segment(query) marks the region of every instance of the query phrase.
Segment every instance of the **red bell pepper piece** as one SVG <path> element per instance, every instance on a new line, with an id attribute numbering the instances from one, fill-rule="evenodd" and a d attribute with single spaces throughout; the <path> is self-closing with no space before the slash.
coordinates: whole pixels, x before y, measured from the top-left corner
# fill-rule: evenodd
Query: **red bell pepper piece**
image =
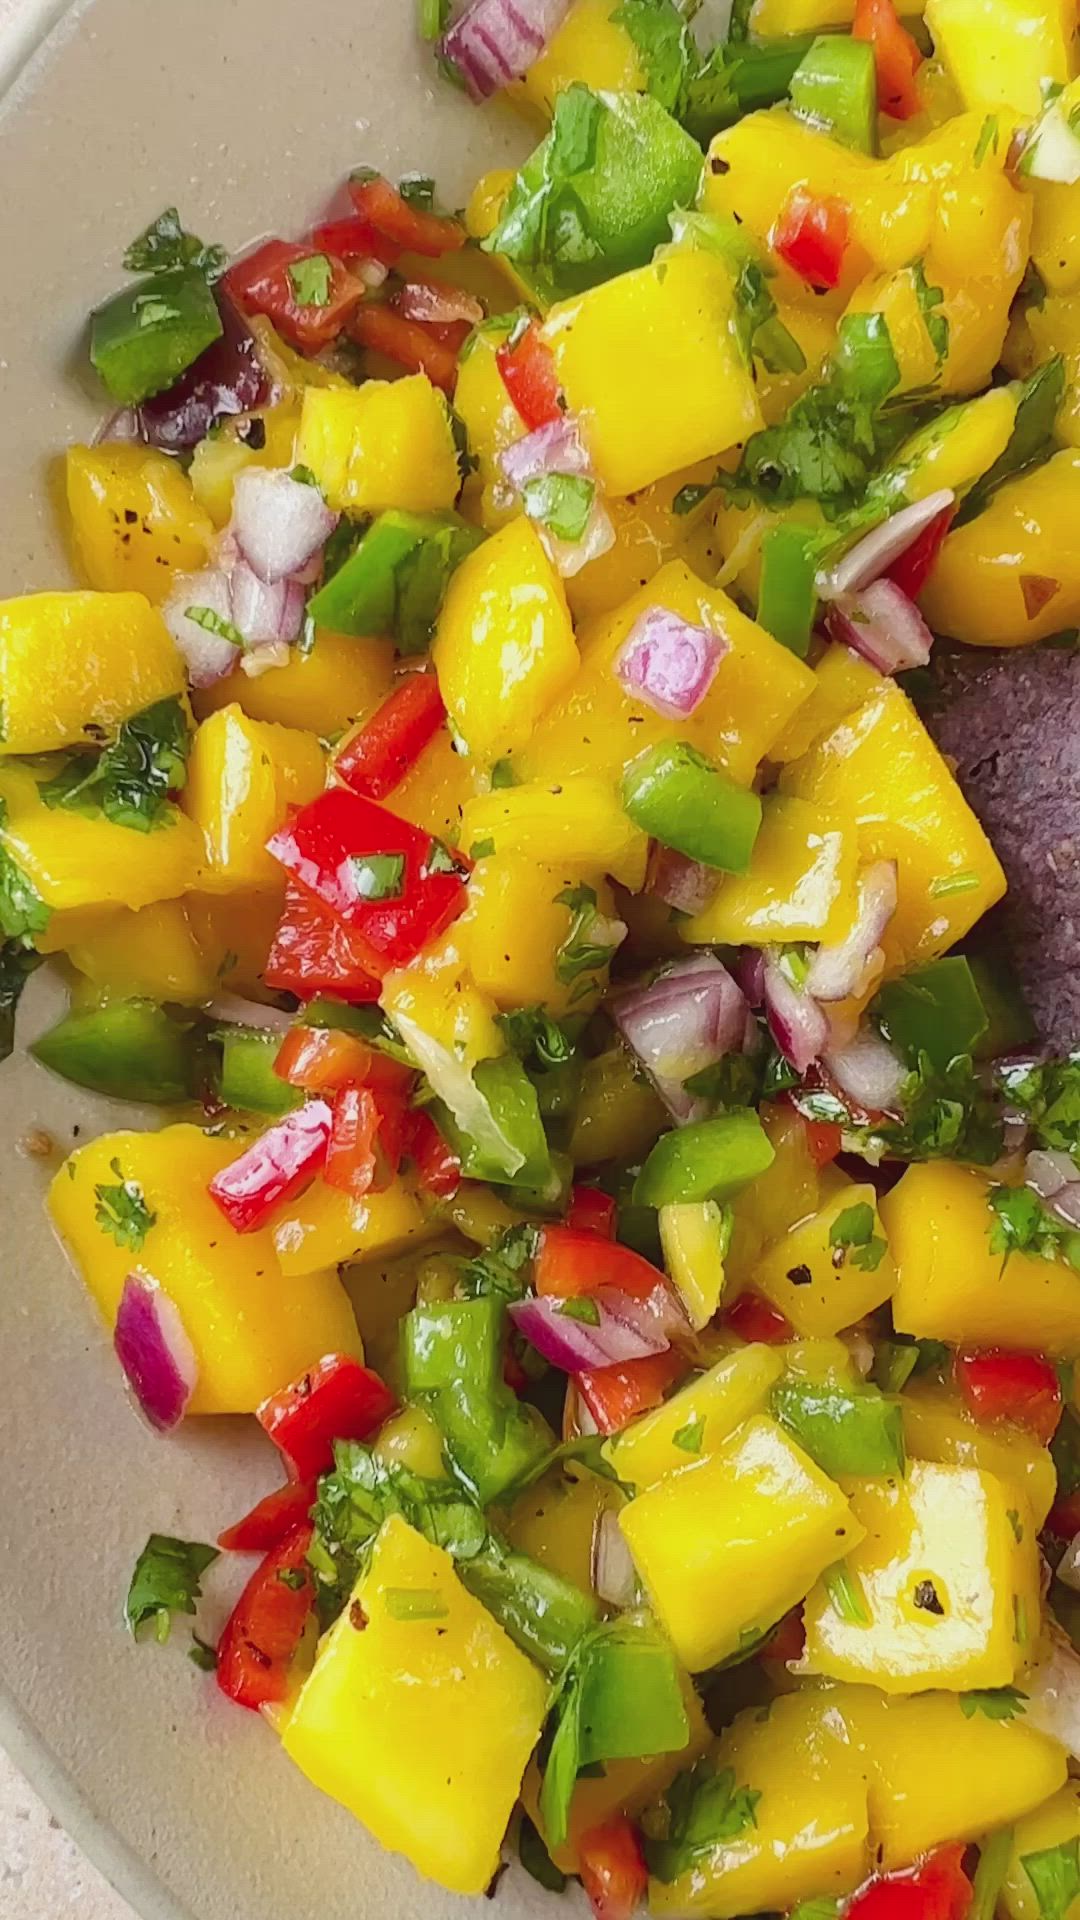
<path id="1" fill-rule="evenodd" d="M 943 509 L 920 533 L 904 553 L 897 558 L 887 570 L 887 577 L 912 599 L 916 599 L 928 581 L 957 511 L 954 504 Z"/>
<path id="2" fill-rule="evenodd" d="M 407 319 L 387 304 L 369 303 L 355 310 L 349 323 L 349 335 L 362 347 L 381 354 L 412 372 L 423 372 L 432 383 L 451 395 L 456 384 L 458 368 L 458 348 L 464 335 L 455 333 L 456 345 L 439 338 L 435 330 L 423 323 Z"/>
<path id="3" fill-rule="evenodd" d="M 668 1390 L 687 1371 L 687 1363 L 677 1349 L 669 1348 L 663 1352 L 577 1375 L 578 1390 L 599 1430 L 606 1435 L 618 1432 L 639 1414 L 659 1405 Z"/>
<path id="4" fill-rule="evenodd" d="M 955 1375 L 963 1397 L 971 1412 L 982 1422 L 1008 1421 L 1027 1429 L 1045 1446 L 1052 1439 L 1061 1415 L 1061 1386 L 1055 1368 L 1043 1358 L 1028 1353 L 994 1350 L 980 1353 L 960 1352 L 955 1357 Z"/>
<path id="5" fill-rule="evenodd" d="M 284 1037 L 274 1062 L 274 1072 L 290 1085 L 312 1092 L 332 1091 L 351 1081 L 364 1080 L 371 1065 L 372 1057 L 370 1048 L 353 1034 L 330 1028 L 318 1028 L 299 1025 L 291 1029 Z"/>
<path id="6" fill-rule="evenodd" d="M 223 1551 L 266 1553 L 278 1545 L 293 1528 L 304 1523 L 308 1518 L 317 1496 L 317 1481 L 313 1478 L 301 1482 L 288 1483 L 265 1496 L 245 1517 L 219 1535 L 218 1544 Z"/>
<path id="7" fill-rule="evenodd" d="M 278 1205 L 293 1197 L 313 1178 L 325 1161 L 331 1126 L 331 1109 L 324 1100 L 310 1100 L 274 1124 L 235 1160 L 226 1165 L 209 1183 L 208 1192 L 237 1233 L 260 1229 Z"/>
<path id="8" fill-rule="evenodd" d="M 389 268 L 396 264 L 401 249 L 367 221 L 355 215 L 328 220 L 314 228 L 311 235 L 312 247 L 348 261 L 352 259 L 372 260 Z"/>
<path id="9" fill-rule="evenodd" d="M 432 257 L 462 249 L 468 236 L 460 223 L 451 217 L 437 215 L 409 204 L 395 188 L 382 176 L 351 179 L 348 184 L 349 196 L 358 215 L 402 250 Z"/>
<path id="10" fill-rule="evenodd" d="M 353 1199 L 361 1199 L 372 1187 L 377 1169 L 374 1144 L 380 1118 L 374 1095 L 369 1088 L 350 1084 L 339 1089 L 334 1100 L 332 1128 L 323 1177 L 328 1185 L 345 1192 Z"/>
<path id="11" fill-rule="evenodd" d="M 839 284 L 849 237 L 850 209 L 845 201 L 835 196 L 814 194 L 802 185 L 790 189 L 770 239 L 773 249 L 800 278 L 812 287 L 833 288 Z"/>
<path id="12" fill-rule="evenodd" d="M 759 1293 L 748 1289 L 721 1315 L 724 1326 L 749 1343 L 779 1344 L 794 1339 L 794 1330 L 784 1315 Z"/>
<path id="13" fill-rule="evenodd" d="M 219 1641 L 216 1675 L 219 1688 L 236 1703 L 253 1710 L 285 1700 L 288 1689 L 290 1665 L 300 1643 L 315 1596 L 314 1581 L 306 1560 L 314 1529 L 308 1521 L 293 1528 L 265 1558 L 246 1585 Z"/>
<path id="14" fill-rule="evenodd" d="M 648 1875 L 639 1838 L 635 1827 L 626 1815 L 621 1814 L 582 1835 L 578 1847 L 578 1861 L 581 1880 L 596 1920 L 629 1920 L 647 1892 Z"/>
<path id="15" fill-rule="evenodd" d="M 805 1121 L 808 1149 L 816 1167 L 820 1169 L 835 1160 L 841 1149 L 842 1143 L 842 1130 L 839 1124 L 821 1121 Z"/>
<path id="16" fill-rule="evenodd" d="M 513 344 L 508 341 L 497 349 L 496 362 L 511 401 L 529 431 L 562 419 L 561 392 L 553 356 L 541 336 L 538 323 L 533 319 Z"/>
<path id="17" fill-rule="evenodd" d="M 284 909 L 262 974 L 266 985 L 306 1000 L 325 993 L 351 1004 L 366 1004 L 377 1000 L 382 987 L 365 964 L 366 946 L 302 885 L 290 879 L 286 884 Z"/>
<path id="18" fill-rule="evenodd" d="M 566 1220 L 567 1227 L 573 1230 L 588 1230 L 599 1234 L 608 1240 L 614 1240 L 616 1221 L 616 1203 L 614 1199 L 597 1188 L 576 1185 L 571 1188 L 570 1203 Z"/>
<path id="19" fill-rule="evenodd" d="M 387 698 L 336 756 L 333 769 L 338 779 L 355 792 L 374 801 L 384 800 L 408 773 L 442 725 L 446 712 L 435 675 L 423 672 L 410 672 L 402 679 Z"/>
<path id="20" fill-rule="evenodd" d="M 965 1920 L 971 1904 L 973 1888 L 962 1868 L 964 1846 L 959 1844 L 938 1848 L 914 1868 L 872 1880 L 846 1907 L 844 1920 Z"/>
<path id="21" fill-rule="evenodd" d="M 804 1651 L 806 1638 L 803 1613 L 801 1606 L 793 1609 L 782 1618 L 760 1650 L 759 1658 L 783 1664 L 801 1659 Z"/>
<path id="22" fill-rule="evenodd" d="M 265 314 L 284 338 L 302 351 L 315 352 L 333 342 L 340 334 L 349 315 L 357 308 L 367 292 L 362 282 L 351 274 L 340 259 L 307 246 L 272 239 L 230 268 L 222 280 L 225 289 L 245 314 Z M 304 302 L 298 297 L 297 280 L 303 285 L 302 263 L 314 260 L 326 262 L 329 270 L 325 300 Z"/>
<path id="23" fill-rule="evenodd" d="M 658 1287 L 667 1288 L 665 1276 L 648 1261 L 634 1251 L 607 1238 L 599 1231 L 568 1226 L 545 1226 L 539 1240 L 534 1269 L 534 1283 L 538 1294 L 563 1298 L 591 1294 L 605 1288 L 617 1289 L 637 1300 L 647 1300 Z"/>
<path id="24" fill-rule="evenodd" d="M 366 958 L 368 971 L 380 974 L 408 963 L 456 919 L 467 902 L 462 867 L 432 836 L 365 798 L 339 786 L 322 793 L 273 836 L 267 848 L 282 865 L 349 929 Z"/>
<path id="25" fill-rule="evenodd" d="M 908 120 L 920 111 L 921 103 L 914 77 L 923 57 L 916 42 L 901 24 L 892 0 L 856 0 L 852 29 L 853 38 L 870 43 L 874 51 L 877 81 L 877 104 L 880 111 L 898 120 Z"/>
<path id="26" fill-rule="evenodd" d="M 309 1481 L 333 1467 L 334 1440 L 363 1440 L 373 1433 L 394 1409 L 396 1401 L 379 1375 L 351 1356 L 331 1353 L 289 1385 L 265 1400 L 256 1411 L 258 1420 L 283 1455 L 290 1481 Z"/>
<path id="27" fill-rule="evenodd" d="M 421 1188 L 436 1197 L 448 1197 L 456 1192 L 461 1180 L 461 1161 L 457 1153 L 444 1138 L 430 1114 L 425 1109 L 415 1109 L 408 1114 L 406 1126 L 405 1150 L 414 1163 Z"/>

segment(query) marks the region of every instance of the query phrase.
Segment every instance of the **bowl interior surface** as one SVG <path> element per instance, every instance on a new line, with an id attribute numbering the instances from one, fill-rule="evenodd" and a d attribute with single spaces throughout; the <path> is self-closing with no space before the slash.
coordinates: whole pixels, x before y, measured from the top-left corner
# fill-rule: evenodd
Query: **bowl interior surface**
<path id="1" fill-rule="evenodd" d="M 257 1717 L 232 1708 L 188 1661 L 186 1627 L 165 1648 L 133 1646 L 120 1617 L 131 1568 L 150 1530 L 207 1540 L 278 1479 L 270 1450 L 251 1422 L 195 1421 L 169 1441 L 150 1436 L 125 1400 L 108 1338 L 54 1239 L 41 1206 L 51 1166 L 18 1152 L 29 1126 L 48 1128 L 65 1153 L 75 1138 L 151 1119 L 81 1095 L 19 1056 L 0 1069 L 0 1690 L 0 1736 L 70 1829 L 146 1920 L 438 1919 L 467 1909 L 382 1852 L 352 1819 L 305 1784 Z M 124 245 L 165 206 L 176 203 L 191 228 L 234 249 L 269 231 L 300 232 L 351 165 L 435 173 L 448 204 L 459 202 L 484 166 L 516 160 L 529 141 L 506 111 L 477 112 L 425 64 L 415 34 L 413 0 L 90 0 L 65 10 L 57 0 L 0 0 L 0 180 L 0 500 L 0 597 L 71 582 L 54 506 L 55 456 L 93 430 L 104 409 L 84 363 L 86 312 L 118 283 Z M 251 1561 L 210 1572 L 205 1625 L 214 1633 Z M 62 995 L 40 975 L 24 1007 L 23 1041 L 56 1017 Z M 505 1911 L 538 1912 L 545 1897 L 516 1868 L 499 1893 Z"/>

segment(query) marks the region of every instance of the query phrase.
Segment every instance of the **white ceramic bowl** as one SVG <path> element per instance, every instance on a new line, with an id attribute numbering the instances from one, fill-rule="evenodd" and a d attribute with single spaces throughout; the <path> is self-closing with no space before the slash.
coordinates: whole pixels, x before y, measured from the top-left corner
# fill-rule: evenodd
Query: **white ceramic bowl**
<path id="1" fill-rule="evenodd" d="M 277 1479 L 269 1447 L 248 1421 L 193 1421 L 169 1441 L 149 1436 L 126 1402 L 108 1339 L 48 1229 L 41 1203 L 50 1168 L 17 1152 L 29 1125 L 46 1127 L 66 1152 L 74 1136 L 132 1123 L 131 1110 L 87 1099 L 18 1056 L 0 1071 L 0 1740 L 97 1864 L 147 1920 L 434 1920 L 467 1910 L 379 1849 L 354 1821 L 304 1783 L 258 1718 L 231 1707 L 186 1659 L 186 1631 L 165 1649 L 132 1644 L 120 1617 L 130 1571 L 150 1529 L 206 1540 Z M 103 410 L 81 351 L 86 312 L 118 283 L 123 246 L 164 207 L 175 202 L 193 229 L 234 249 L 265 232 L 299 230 L 353 164 L 434 172 L 451 204 L 485 166 L 516 158 L 526 142 L 508 113 L 476 111 L 434 75 L 415 40 L 412 0 L 29 0 L 0 0 L 0 596 L 67 583 L 69 576 L 50 497 L 50 463 L 70 440 L 86 437 Z M 538 1912 L 546 1898 L 518 1871 L 499 1888 L 503 1911 Z M 55 1017 L 57 990 L 39 979 L 26 1001 L 23 1039 Z M 219 1565 L 208 1581 L 210 1629 L 223 1621 L 236 1575 Z"/>

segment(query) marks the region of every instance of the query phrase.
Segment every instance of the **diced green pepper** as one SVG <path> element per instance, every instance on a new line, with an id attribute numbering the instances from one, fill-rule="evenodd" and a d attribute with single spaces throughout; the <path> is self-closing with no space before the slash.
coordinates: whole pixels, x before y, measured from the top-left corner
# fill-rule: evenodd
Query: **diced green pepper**
<path id="1" fill-rule="evenodd" d="M 767 532 L 762 543 L 762 560 L 757 615 L 758 623 L 779 642 L 802 659 L 807 655 L 817 607 L 816 576 L 819 562 L 820 534 L 798 526 L 779 525 Z"/>
<path id="2" fill-rule="evenodd" d="M 634 761 L 623 776 L 622 803 L 629 817 L 653 838 L 694 860 L 727 872 L 746 872 L 762 819 L 762 803 L 755 792 L 738 787 L 686 742 L 660 743 Z"/>
<path id="3" fill-rule="evenodd" d="M 112 398 L 121 405 L 135 405 L 169 387 L 223 332 L 222 320 L 212 291 L 200 269 L 188 266 L 156 273 L 117 294 L 91 315 L 90 359 Z"/>
<path id="4" fill-rule="evenodd" d="M 870 1010 L 886 1036 L 912 1066 L 916 1066 L 924 1053 L 941 1073 L 957 1055 L 971 1055 L 988 1026 L 988 1018 L 968 960 L 964 955 L 948 955 L 885 985 L 878 993 Z"/>
<path id="5" fill-rule="evenodd" d="M 333 631 L 355 637 L 392 636 L 402 654 L 422 651 L 428 646 L 450 577 L 459 565 L 484 539 L 484 533 L 452 512 L 420 514 L 394 510 L 379 515 L 349 557 L 309 601 L 309 612 L 315 622 Z"/>
<path id="6" fill-rule="evenodd" d="M 849 147 L 870 154 L 876 152 L 877 114 L 877 82 L 874 50 L 870 43 L 846 35 L 818 35 L 792 76 L 789 89 L 792 106 L 798 116 L 809 121 Z"/>
<path id="7" fill-rule="evenodd" d="M 492 1535 L 480 1555 L 459 1564 L 458 1571 L 464 1585 L 488 1608 L 519 1647 L 551 1674 L 560 1673 L 582 1636 L 600 1620 L 598 1601 L 557 1573 L 522 1554 L 511 1551 Z"/>
<path id="8" fill-rule="evenodd" d="M 218 1078 L 218 1091 L 225 1104 L 239 1111 L 263 1113 L 277 1118 L 301 1104 L 304 1096 L 274 1072 L 274 1062 L 280 1047 L 279 1036 L 238 1027 L 220 1029 L 218 1036 L 222 1045 L 222 1060 Z"/>
<path id="9" fill-rule="evenodd" d="M 100 1008 L 70 1013 L 31 1045 L 30 1052 L 43 1065 L 75 1084 L 118 1099 L 170 1105 L 191 1097 L 195 1051 L 190 1028 L 170 1018 L 157 1004 L 144 1000 L 116 1001 Z"/>
<path id="10" fill-rule="evenodd" d="M 902 1416 L 899 1405 L 887 1399 L 873 1386 L 853 1389 L 790 1378 L 781 1380 L 773 1389 L 771 1400 L 773 1414 L 795 1437 L 814 1461 L 831 1477 L 903 1474 L 905 1462 Z"/>
<path id="11" fill-rule="evenodd" d="M 533 1410 L 521 1404 L 503 1379 L 504 1302 L 492 1296 L 464 1302 L 431 1303 L 416 1307 L 401 1321 L 406 1394 L 427 1404 L 444 1435 L 456 1468 L 485 1507 L 539 1458 L 549 1444 L 543 1424 Z"/>
<path id="12" fill-rule="evenodd" d="M 974 1049 L 975 1059 L 995 1059 L 1026 1047 L 1036 1036 L 1036 1026 L 1025 1000 L 1020 983 L 1007 957 L 998 951 L 992 955 L 983 953 L 969 953 L 967 957 L 974 984 L 987 1018 L 987 1026 Z"/>
<path id="13" fill-rule="evenodd" d="M 672 1204 L 729 1199 L 769 1167 L 776 1155 L 756 1113 L 750 1109 L 735 1109 L 712 1119 L 692 1124 L 661 1135 L 650 1152 L 634 1184 L 633 1199 L 637 1204 L 658 1208 Z"/>
<path id="14" fill-rule="evenodd" d="M 726 44 L 723 49 L 726 78 L 738 104 L 738 117 L 779 102 L 789 91 L 792 79 L 813 43 L 812 37 L 805 35 L 779 39 L 769 44 Z"/>

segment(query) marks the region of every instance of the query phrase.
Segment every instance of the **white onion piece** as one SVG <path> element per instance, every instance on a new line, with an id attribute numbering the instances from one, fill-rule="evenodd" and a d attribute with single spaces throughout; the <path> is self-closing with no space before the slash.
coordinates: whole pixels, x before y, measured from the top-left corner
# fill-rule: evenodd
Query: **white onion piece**
<path id="1" fill-rule="evenodd" d="M 229 579 L 233 622 L 249 647 L 255 647 L 285 638 L 286 615 L 289 596 L 289 584 L 284 578 L 271 583 L 265 581 L 242 559 L 234 566 Z"/>
<path id="2" fill-rule="evenodd" d="M 702 954 L 677 965 L 645 987 L 632 990 L 614 1003 L 611 1014 L 624 1039 L 648 1072 L 675 1121 L 684 1124 L 708 1112 L 708 1103 L 685 1092 L 684 1081 L 729 1053 L 742 1049 L 746 1027 L 746 1001 L 731 975 L 714 955 Z"/>
<path id="3" fill-rule="evenodd" d="M 687 622 L 661 605 L 648 608 L 636 621 L 614 662 L 616 676 L 626 690 L 658 713 L 669 718 L 685 718 L 695 712 L 707 694 L 729 645 L 710 630 Z"/>
<path id="4" fill-rule="evenodd" d="M 695 914 L 703 910 L 716 893 L 720 880 L 718 871 L 658 843 L 654 847 L 651 859 L 647 890 L 672 908 L 687 914 Z"/>
<path id="5" fill-rule="evenodd" d="M 1027 1696 L 1024 1724 L 1034 1727 L 1060 1742 L 1074 1759 L 1080 1759 L 1080 1658 L 1060 1628 L 1048 1619 L 1033 1663 L 1022 1685 Z"/>
<path id="6" fill-rule="evenodd" d="M 826 609 L 825 624 L 830 636 L 856 653 L 885 676 L 929 662 L 934 637 L 913 601 L 893 582 L 887 579 L 878 579 L 859 592 L 845 594 L 832 601 Z"/>
<path id="7" fill-rule="evenodd" d="M 1080 1592 L 1080 1533 L 1071 1540 L 1058 1564 L 1056 1571 L 1057 1578 L 1074 1591 Z"/>
<path id="8" fill-rule="evenodd" d="M 765 961 L 763 988 L 764 1008 L 769 1029 L 778 1048 L 790 1065 L 801 1075 L 820 1057 L 828 1039 L 828 1024 L 821 1009 L 809 994 L 792 983 L 775 954 L 769 953 Z"/>
<path id="9" fill-rule="evenodd" d="M 105 443 L 138 443 L 142 438 L 137 411 L 133 408 L 123 408 L 116 411 L 106 418 L 95 431 L 90 443 L 95 448 Z"/>
<path id="10" fill-rule="evenodd" d="M 280 1008 L 252 1001 L 236 994 L 222 993 L 215 997 L 206 1008 L 208 1017 L 223 1024 L 240 1025 L 283 1036 L 295 1024 L 295 1015 Z"/>
<path id="11" fill-rule="evenodd" d="M 833 1080 L 853 1103 L 867 1112 L 896 1111 L 907 1070 L 881 1035 L 864 1025 L 846 1047 L 828 1051 L 824 1054 L 824 1064 Z"/>
<path id="12" fill-rule="evenodd" d="M 475 101 L 484 100 L 514 80 L 522 78 L 542 52 L 567 15 L 572 0 L 470 0 L 459 18 L 447 31 L 440 44 L 441 55 L 455 67 Z"/>
<path id="13" fill-rule="evenodd" d="M 591 472 L 591 464 L 575 415 L 565 414 L 557 420 L 544 425 L 507 447 L 499 456 L 499 465 L 508 482 L 520 492 L 528 481 L 553 473 L 587 478 Z"/>
<path id="14" fill-rule="evenodd" d="M 350 263 L 350 269 L 354 274 L 369 290 L 374 291 L 382 287 L 389 275 L 389 268 L 379 261 L 374 259 L 362 259 Z"/>
<path id="15" fill-rule="evenodd" d="M 169 1431 L 181 1421 L 198 1379 L 197 1360 L 176 1306 L 151 1277 L 133 1272 L 126 1276 L 118 1308 L 114 1332 L 114 1349 L 127 1381 L 148 1421 L 160 1431 Z"/>
<path id="16" fill-rule="evenodd" d="M 266 583 L 275 583 L 297 572 L 319 552 L 337 525 L 338 515 L 328 508 L 318 487 L 294 479 L 287 471 L 255 466 L 238 475 L 234 488 L 231 532 L 250 568 Z"/>
<path id="17" fill-rule="evenodd" d="M 472 327 L 481 324 L 485 318 L 483 308 L 478 300 L 464 289 L 447 284 L 420 281 L 406 283 L 397 296 L 394 304 L 403 317 L 416 322 L 446 325 L 464 321 Z"/>
<path id="18" fill-rule="evenodd" d="M 881 525 L 865 536 L 828 572 L 818 576 L 817 589 L 821 600 L 832 601 L 843 595 L 860 591 L 881 577 L 908 549 L 925 529 L 954 503 L 955 495 L 951 490 L 942 489 L 894 513 Z"/>
<path id="19" fill-rule="evenodd" d="M 631 1609 L 637 1602 L 638 1582 L 635 1565 L 615 1512 L 608 1510 L 601 1515 L 593 1541 L 592 1564 L 592 1582 L 594 1590 L 602 1601 L 621 1610 Z"/>
<path id="20" fill-rule="evenodd" d="M 858 878 L 856 918 L 850 932 L 842 941 L 819 946 L 810 963 L 806 984 L 807 991 L 819 1001 L 833 1002 L 860 994 L 871 984 L 870 973 L 881 970 L 880 942 L 896 910 L 898 897 L 897 870 L 895 861 L 881 860 L 865 868 Z"/>
<path id="21" fill-rule="evenodd" d="M 201 626 L 188 616 L 188 608 L 206 609 L 229 626 L 235 625 L 229 576 L 222 568 L 212 568 L 193 574 L 177 574 L 169 598 L 162 608 L 162 617 L 187 665 L 189 682 L 196 688 L 209 686 L 229 673 L 236 664 L 239 650 L 230 640 Z"/>

